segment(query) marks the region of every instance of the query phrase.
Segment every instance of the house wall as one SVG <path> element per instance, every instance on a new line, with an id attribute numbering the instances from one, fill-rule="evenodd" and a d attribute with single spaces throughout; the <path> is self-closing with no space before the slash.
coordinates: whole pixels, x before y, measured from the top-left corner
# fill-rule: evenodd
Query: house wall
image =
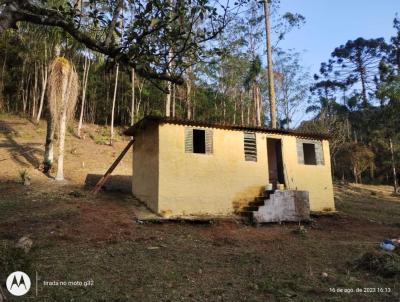
<path id="1" fill-rule="evenodd" d="M 297 154 L 296 137 L 292 136 L 284 136 L 282 142 L 282 148 L 284 168 L 285 178 L 287 188 L 295 190 L 309 191 L 310 211 L 318 211 L 333 210 L 335 209 L 333 193 L 333 188 L 331 172 L 331 166 L 329 146 L 328 141 L 324 140 L 322 141 L 322 145 L 324 157 L 324 165 L 309 165 L 299 164 Z"/>
<path id="2" fill-rule="evenodd" d="M 159 186 L 158 182 L 159 178 L 158 153 L 159 155 L 158 132 L 158 128 L 157 124 L 152 126 L 149 126 L 145 129 L 141 130 L 135 137 L 135 141 L 133 147 L 133 157 L 132 192 L 136 197 L 146 203 L 149 208 L 155 212 L 159 212 L 158 201 L 158 191 Z"/>
<path id="3" fill-rule="evenodd" d="M 329 146 L 328 141 L 323 141 L 324 165 L 309 165 L 299 164 L 297 156 L 296 137 L 262 133 L 256 133 L 257 145 L 257 162 L 244 160 L 244 135 L 242 131 L 198 127 L 198 129 L 212 129 L 213 135 L 213 154 L 198 154 L 185 152 L 185 126 L 172 124 L 161 124 L 157 127 L 141 131 L 134 146 L 134 162 L 133 181 L 133 193 L 140 199 L 146 202 L 152 210 L 165 216 L 174 215 L 199 215 L 203 214 L 218 215 L 226 215 L 239 210 L 250 202 L 263 191 L 268 182 L 267 138 L 275 138 L 282 139 L 282 152 L 286 185 L 288 189 L 308 191 L 311 211 L 334 210 L 333 189 L 332 185 Z"/>
<path id="4" fill-rule="evenodd" d="M 244 160 L 244 135 L 242 131 L 225 130 L 212 128 L 213 132 L 213 154 L 203 154 L 185 153 L 184 141 L 185 141 L 184 133 L 185 125 L 161 124 L 159 128 L 159 146 L 160 150 L 159 165 L 159 212 L 165 215 L 216 214 L 226 215 L 243 206 L 260 194 L 264 188 L 267 180 L 266 142 L 257 133 L 257 162 Z"/>

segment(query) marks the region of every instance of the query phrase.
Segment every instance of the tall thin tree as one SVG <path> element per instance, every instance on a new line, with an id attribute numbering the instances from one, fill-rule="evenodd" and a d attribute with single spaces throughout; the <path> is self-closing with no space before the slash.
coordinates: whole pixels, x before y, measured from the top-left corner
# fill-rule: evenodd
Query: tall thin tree
<path id="1" fill-rule="evenodd" d="M 84 62 L 84 66 L 82 84 L 82 93 L 81 106 L 80 115 L 77 133 L 79 138 L 81 138 L 81 132 L 83 125 L 83 121 L 85 104 L 87 88 L 87 85 L 90 67 L 90 59 L 86 57 L 85 56 Z"/>
<path id="2" fill-rule="evenodd" d="M 267 60 L 267 72 L 268 90 L 270 106 L 270 113 L 271 125 L 272 129 L 277 127 L 276 108 L 276 102 L 274 82 L 273 66 L 272 57 L 272 48 L 270 39 L 271 37 L 270 23 L 269 0 L 263 0 L 264 7 L 265 21 L 266 40 Z"/>

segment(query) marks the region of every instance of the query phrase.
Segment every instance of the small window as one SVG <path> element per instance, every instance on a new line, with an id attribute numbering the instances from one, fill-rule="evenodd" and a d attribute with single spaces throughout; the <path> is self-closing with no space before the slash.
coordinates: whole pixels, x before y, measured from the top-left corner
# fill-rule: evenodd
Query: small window
<path id="1" fill-rule="evenodd" d="M 186 153 L 209 154 L 213 154 L 213 131 L 210 129 L 195 129 L 187 127 L 185 130 L 185 140 L 184 144 Z"/>
<path id="2" fill-rule="evenodd" d="M 193 153 L 198 153 L 205 154 L 206 152 L 206 145 L 205 130 L 195 129 L 193 129 Z"/>
<path id="3" fill-rule="evenodd" d="M 304 165 L 324 165 L 324 157 L 323 146 L 322 141 L 317 140 L 305 139 L 297 139 L 296 143 L 297 145 L 297 151 L 298 163 Z"/>
<path id="4" fill-rule="evenodd" d="M 304 165 L 317 165 L 316 155 L 315 144 L 307 143 L 303 143 Z"/>
<path id="5" fill-rule="evenodd" d="M 256 138 L 256 134 L 253 132 L 244 132 L 244 147 L 245 161 L 257 161 L 257 151 Z"/>

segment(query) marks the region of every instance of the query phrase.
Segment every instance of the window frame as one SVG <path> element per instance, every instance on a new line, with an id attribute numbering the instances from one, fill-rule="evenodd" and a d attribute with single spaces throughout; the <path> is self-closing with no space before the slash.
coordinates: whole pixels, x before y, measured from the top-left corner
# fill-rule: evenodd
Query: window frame
<path id="1" fill-rule="evenodd" d="M 184 149 L 185 153 L 197 154 L 202 155 L 211 155 L 214 153 L 213 142 L 213 131 L 212 129 L 197 127 L 185 127 L 184 130 Z M 205 132 L 205 153 L 202 153 L 194 152 L 194 130 L 201 130 Z"/>
<path id="2" fill-rule="evenodd" d="M 257 137 L 256 132 L 252 131 L 243 131 L 243 140 L 244 160 L 247 162 L 256 162 L 258 161 L 257 146 Z"/>
<path id="3" fill-rule="evenodd" d="M 316 140 L 310 139 L 296 138 L 297 158 L 297 160 L 298 164 L 308 166 L 325 166 L 325 157 L 324 153 L 323 140 Z M 304 148 L 303 144 L 310 144 L 314 145 L 316 164 L 305 164 L 304 152 Z"/>

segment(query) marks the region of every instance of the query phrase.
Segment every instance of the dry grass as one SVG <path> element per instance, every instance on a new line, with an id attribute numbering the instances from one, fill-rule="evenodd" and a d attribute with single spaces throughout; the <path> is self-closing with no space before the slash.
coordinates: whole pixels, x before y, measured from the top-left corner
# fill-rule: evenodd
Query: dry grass
<path id="1" fill-rule="evenodd" d="M 357 185 L 351 184 L 350 185 L 340 186 L 336 186 L 335 190 L 336 206 L 338 210 L 347 213 L 352 216 L 364 218 L 377 223 L 400 226 L 400 196 L 393 196 L 393 187 L 387 186 Z"/>

